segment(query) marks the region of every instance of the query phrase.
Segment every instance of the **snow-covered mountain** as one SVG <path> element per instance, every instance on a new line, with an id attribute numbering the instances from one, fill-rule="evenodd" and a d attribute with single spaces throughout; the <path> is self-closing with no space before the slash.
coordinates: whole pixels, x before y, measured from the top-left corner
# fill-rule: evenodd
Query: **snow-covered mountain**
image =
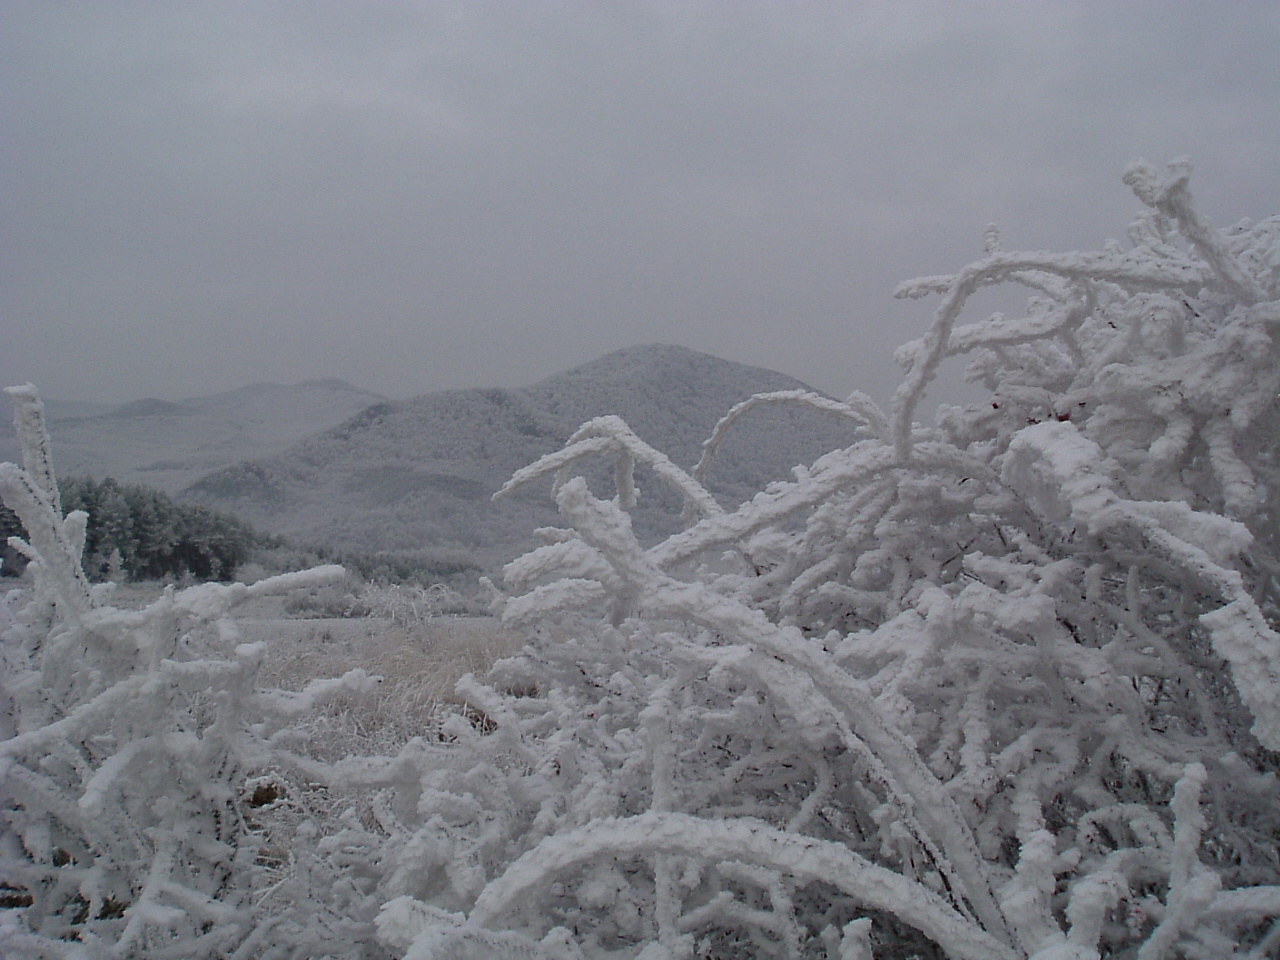
<path id="1" fill-rule="evenodd" d="M 59 474 L 115 478 L 124 482 L 143 483 L 175 494 L 211 471 L 245 458 L 266 456 L 283 451 L 302 438 L 340 423 L 384 397 L 336 379 L 319 379 L 292 385 L 261 383 L 222 393 L 173 402 L 147 398 L 113 408 L 98 404 L 46 400 L 46 414 L 54 448 L 55 464 Z M 0 418 L 0 460 L 20 460 L 20 451 L 8 418 Z"/>
<path id="2" fill-rule="evenodd" d="M 641 438 L 690 470 L 716 422 L 736 403 L 758 392 L 805 388 L 799 381 L 774 371 L 736 364 L 677 346 L 649 345 L 624 349 L 526 388 L 454 390 L 373 405 L 340 425 L 314 435 L 278 455 L 246 460 L 203 477 L 183 493 L 271 530 L 307 542 L 363 551 L 402 551 L 451 560 L 468 556 L 485 566 L 514 555 L 529 542 L 534 528 L 559 522 L 546 490 L 530 490 L 494 504 L 490 496 L 519 468 L 558 448 L 583 421 L 606 414 L 620 415 Z M 726 440 L 710 479 L 711 490 L 727 504 L 738 504 L 772 480 L 788 476 L 791 466 L 853 441 L 852 427 L 826 414 L 794 408 L 774 407 L 751 412 Z M 678 502 L 642 471 L 638 475 L 642 493 L 636 528 L 649 537 L 671 528 L 679 511 Z M 602 465 L 598 480 L 608 483 L 607 469 Z"/>

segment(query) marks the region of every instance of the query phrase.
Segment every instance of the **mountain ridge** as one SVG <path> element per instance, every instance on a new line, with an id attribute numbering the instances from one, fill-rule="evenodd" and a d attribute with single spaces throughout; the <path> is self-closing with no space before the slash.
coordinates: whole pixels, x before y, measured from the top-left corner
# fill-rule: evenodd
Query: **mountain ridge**
<path id="1" fill-rule="evenodd" d="M 691 470 L 715 424 L 733 405 L 756 393 L 813 388 L 776 370 L 739 364 L 673 344 L 642 344 L 618 350 L 526 386 L 452 389 L 395 401 L 334 378 L 316 378 L 291 385 L 263 382 L 178 401 L 144 398 L 116 406 L 47 401 L 55 464 L 60 475 L 82 475 L 156 487 L 176 497 L 201 502 L 299 543 L 345 553 L 406 555 L 450 568 L 475 567 L 490 570 L 532 545 L 535 528 L 560 524 L 546 484 L 536 484 L 493 503 L 492 496 L 516 471 L 560 447 L 584 421 L 609 414 L 621 417 L 639 437 L 686 470 Z M 802 464 L 857 438 L 852 424 L 814 410 L 766 406 L 739 420 L 718 453 L 707 487 L 726 507 L 734 506 Z M 680 499 L 642 466 L 636 474 L 642 495 L 632 518 L 641 539 L 652 539 L 676 529 Z M 599 496 L 612 496 L 611 466 L 603 461 L 588 469 L 588 478 Z M 0 437 L 0 460 L 21 457 L 11 429 Z"/>
<path id="2" fill-rule="evenodd" d="M 342 550 L 413 552 L 450 557 L 470 556 L 487 569 L 531 545 L 533 529 L 559 523 L 546 490 L 529 490 L 493 503 L 490 496 L 517 470 L 559 447 L 584 420 L 617 414 L 645 441 L 686 469 L 691 469 L 714 425 L 736 403 L 758 392 L 812 388 L 777 371 L 743 365 L 670 344 L 649 344 L 622 349 L 522 388 L 459 388 L 374 404 L 342 423 L 302 439 L 282 454 L 243 461 L 201 477 L 182 494 L 296 540 Z M 744 418 L 721 449 L 709 488 L 728 506 L 748 498 L 770 481 L 787 477 L 791 468 L 856 438 L 852 425 L 816 411 L 767 407 Z M 643 497 L 634 517 L 641 537 L 659 536 L 677 522 L 680 502 L 642 469 L 639 478 Z M 590 476 L 601 495 L 609 495 L 608 469 L 603 465 Z"/>
<path id="3" fill-rule="evenodd" d="M 319 379 L 291 385 L 266 383 L 252 384 L 226 392 L 174 401 L 144 398 L 113 406 L 46 399 L 46 421 L 53 442 L 54 462 L 60 474 L 101 479 L 110 476 L 123 482 L 146 484 L 173 495 L 211 471 L 240 460 L 284 451 L 301 437 L 336 424 L 385 397 L 336 379 Z M 0 428 L 0 459 L 20 460 L 21 454 L 11 423 Z"/>

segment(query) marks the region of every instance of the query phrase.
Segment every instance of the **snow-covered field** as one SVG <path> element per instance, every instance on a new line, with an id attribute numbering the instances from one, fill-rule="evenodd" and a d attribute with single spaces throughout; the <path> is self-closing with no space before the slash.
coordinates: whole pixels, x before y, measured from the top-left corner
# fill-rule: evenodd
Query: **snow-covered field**
<path id="1" fill-rule="evenodd" d="M 433 735 L 445 714 L 461 705 L 454 688 L 464 674 L 484 675 L 497 660 L 518 653 L 532 632 L 492 616 L 461 615 L 414 609 L 409 604 L 418 587 L 367 587 L 366 596 L 377 593 L 387 607 L 386 593 L 405 595 L 404 612 L 394 616 L 363 613 L 337 617 L 323 615 L 336 599 L 339 606 L 362 607 L 359 585 L 353 593 L 331 592 L 323 604 L 306 597 L 265 596 L 240 605 L 227 618 L 226 630 L 235 632 L 237 643 L 265 643 L 267 651 L 259 677 L 264 684 L 299 691 L 309 682 L 361 669 L 381 679 L 375 691 L 329 706 L 329 719 L 346 718 L 355 734 L 368 741 L 348 744 L 352 748 L 395 748 L 413 736 Z M 113 605 L 138 611 L 162 596 L 163 584 L 136 583 L 119 586 L 110 594 Z"/>

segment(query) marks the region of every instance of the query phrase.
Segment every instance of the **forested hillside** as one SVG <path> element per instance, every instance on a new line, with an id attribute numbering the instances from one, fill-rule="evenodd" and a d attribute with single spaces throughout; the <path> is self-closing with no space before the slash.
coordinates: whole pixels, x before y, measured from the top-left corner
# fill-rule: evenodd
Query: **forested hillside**
<path id="1" fill-rule="evenodd" d="M 68 511 L 83 511 L 88 515 L 81 566 L 92 581 L 114 581 L 171 579 L 230 580 L 255 547 L 266 546 L 267 539 L 239 521 L 199 505 L 175 503 L 163 492 L 139 485 L 121 484 L 112 479 L 68 478 L 59 482 L 63 507 Z M 0 505 L 0 537 L 29 537 L 17 516 L 7 507 Z M 0 542 L 4 574 L 16 575 L 24 569 L 28 558 L 5 542 Z"/>
<path id="2" fill-rule="evenodd" d="M 62 474 L 146 485 L 174 495 L 205 474 L 237 460 L 280 452 L 308 435 L 338 424 L 384 397 L 336 379 L 318 379 L 295 384 L 257 383 L 221 393 L 172 401 L 147 398 L 112 407 L 96 404 L 46 401 L 49 430 L 59 450 L 58 468 Z M 17 438 L 8 423 L 0 423 L 0 458 L 17 460 L 21 455 Z"/>
<path id="3" fill-rule="evenodd" d="M 446 565 L 469 557 L 478 567 L 508 560 L 532 543 L 532 530 L 556 522 L 555 508 L 539 491 L 494 502 L 490 499 L 515 470 L 560 446 L 582 422 L 597 416 L 619 415 L 685 469 L 692 469 L 717 419 L 735 404 L 760 391 L 808 390 L 801 382 L 772 371 L 736 364 L 680 347 L 651 345 L 622 350 L 527 388 L 448 391 L 372 406 L 346 423 L 305 440 L 279 457 L 243 462 L 207 476 L 187 489 L 186 496 L 241 516 L 272 532 L 341 550 L 410 552 Z M 736 506 L 770 481 L 789 478 L 791 467 L 851 441 L 855 433 L 847 421 L 824 411 L 768 407 L 749 414 L 725 444 L 708 479 L 709 488 L 726 506 Z M 637 528 L 645 538 L 673 532 L 680 502 L 656 483 L 636 507 Z"/>

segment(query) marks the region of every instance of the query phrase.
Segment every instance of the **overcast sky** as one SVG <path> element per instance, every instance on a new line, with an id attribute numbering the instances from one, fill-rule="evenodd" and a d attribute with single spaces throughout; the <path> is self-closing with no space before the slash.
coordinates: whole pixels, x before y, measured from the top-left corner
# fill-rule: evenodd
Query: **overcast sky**
<path id="1" fill-rule="evenodd" d="M 335 376 L 397 398 L 448 387 L 521 385 L 627 345 L 664 341 L 783 371 L 839 396 L 860 388 L 884 399 L 898 380 L 891 349 L 925 330 L 933 304 L 891 300 L 894 285 L 912 276 L 953 271 L 981 255 L 985 224 L 999 223 L 1006 248 L 1093 248 L 1122 233 L 1139 205 L 1119 179 L 1129 159 L 1193 158 L 1193 191 L 1216 224 L 1280 213 L 1280 3 L 1272 2 L 699 2 L 473 2 L 0 0 L 0 382 L 34 381 L 48 397 L 121 401 L 145 396 L 178 399 L 248 384 Z"/>

